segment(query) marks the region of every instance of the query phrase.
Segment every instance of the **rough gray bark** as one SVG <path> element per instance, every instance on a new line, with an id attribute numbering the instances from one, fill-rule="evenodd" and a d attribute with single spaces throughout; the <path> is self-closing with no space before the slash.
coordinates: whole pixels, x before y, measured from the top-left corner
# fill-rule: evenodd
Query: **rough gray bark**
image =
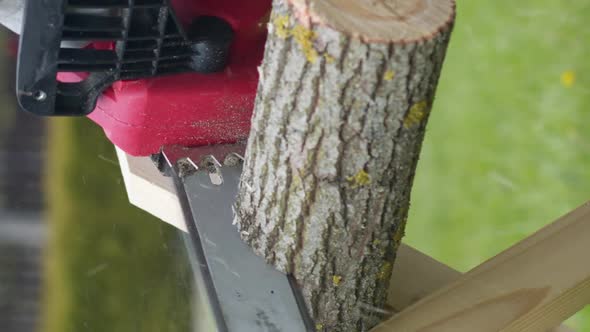
<path id="1" fill-rule="evenodd" d="M 338 30 L 313 18 L 313 2 L 274 0 L 264 62 L 260 69 L 260 82 L 235 216 L 242 236 L 255 251 L 280 270 L 294 275 L 302 289 L 317 329 L 323 331 L 365 331 L 381 320 L 395 254 L 403 233 L 408 211 L 411 185 L 454 18 L 454 3 L 449 0 L 450 14 L 443 24 L 432 28 L 432 32 L 412 40 L 383 40 L 381 36 Z"/>

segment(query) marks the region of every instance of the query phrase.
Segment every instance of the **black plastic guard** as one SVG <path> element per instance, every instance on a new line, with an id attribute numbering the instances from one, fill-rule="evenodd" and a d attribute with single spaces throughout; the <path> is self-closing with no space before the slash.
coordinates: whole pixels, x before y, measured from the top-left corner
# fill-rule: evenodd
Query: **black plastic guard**
<path id="1" fill-rule="evenodd" d="M 61 109 L 56 113 L 55 107 L 57 91 L 57 61 L 60 49 L 62 27 L 64 19 L 64 0 L 47 1 L 43 0 L 27 1 L 23 21 L 23 29 L 21 35 L 27 38 L 20 38 L 19 51 L 19 56 L 17 68 L 17 98 L 22 108 L 38 115 L 62 115 L 79 114 L 79 111 L 68 109 Z"/>
<path id="2" fill-rule="evenodd" d="M 80 116 L 89 114 L 94 110 L 98 98 L 107 87 L 119 80 L 129 80 L 187 72 L 211 73 L 223 70 L 226 66 L 230 47 L 233 39 L 233 30 L 227 22 L 220 18 L 209 16 L 202 16 L 195 18 L 187 34 L 179 22 L 168 0 L 28 0 L 26 4 L 20 41 L 17 80 L 17 96 L 22 109 L 41 116 Z M 57 74 L 61 72 L 82 73 L 83 80 L 75 83 L 58 82 Z M 104 46 L 95 48 L 97 41 Z M 112 46 L 105 49 L 104 44 Z"/>

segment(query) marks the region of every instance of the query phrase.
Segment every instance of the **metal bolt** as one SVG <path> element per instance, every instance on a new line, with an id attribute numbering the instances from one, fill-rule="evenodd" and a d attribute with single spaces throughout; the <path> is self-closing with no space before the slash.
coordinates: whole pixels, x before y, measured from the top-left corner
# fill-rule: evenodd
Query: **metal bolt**
<path id="1" fill-rule="evenodd" d="M 47 98 L 47 94 L 43 91 L 41 90 L 39 90 L 33 93 L 33 98 L 37 101 L 43 101 Z"/>

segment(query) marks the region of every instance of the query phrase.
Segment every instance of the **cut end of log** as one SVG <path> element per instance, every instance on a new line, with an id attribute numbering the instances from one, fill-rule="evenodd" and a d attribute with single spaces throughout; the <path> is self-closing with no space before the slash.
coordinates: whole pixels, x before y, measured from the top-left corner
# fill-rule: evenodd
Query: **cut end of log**
<path id="1" fill-rule="evenodd" d="M 315 24 L 328 26 L 336 30 L 368 42 L 397 43 L 413 42 L 431 38 L 439 32 L 448 28 L 452 25 L 455 15 L 455 0 L 288 0 L 296 9 L 299 21 L 304 24 Z"/>

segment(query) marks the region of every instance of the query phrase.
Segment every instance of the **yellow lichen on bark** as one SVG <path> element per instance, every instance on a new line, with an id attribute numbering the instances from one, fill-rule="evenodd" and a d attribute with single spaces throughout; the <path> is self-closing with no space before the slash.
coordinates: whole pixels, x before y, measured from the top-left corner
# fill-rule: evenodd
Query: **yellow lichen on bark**
<path id="1" fill-rule="evenodd" d="M 394 79 L 395 77 L 395 71 L 391 70 L 389 70 L 385 72 L 383 79 L 386 81 L 390 81 Z"/>
<path id="2" fill-rule="evenodd" d="M 314 40 L 317 38 L 316 33 L 313 31 L 300 25 L 296 25 L 292 30 L 292 35 L 301 48 L 308 61 L 314 64 L 318 57 L 318 53 L 315 49 L 313 45 Z"/>
<path id="3" fill-rule="evenodd" d="M 378 274 L 377 278 L 381 280 L 383 280 L 389 278 L 391 275 L 393 264 L 389 262 L 385 262 L 382 266 Z"/>
<path id="4" fill-rule="evenodd" d="M 405 128 L 411 128 L 419 124 L 426 118 L 427 114 L 428 103 L 424 100 L 413 105 L 404 119 L 403 124 Z"/>
<path id="5" fill-rule="evenodd" d="M 351 185 L 353 188 L 365 186 L 371 183 L 371 176 L 364 170 L 360 170 L 358 173 L 353 176 L 347 178 L 347 180 Z"/>
<path id="6" fill-rule="evenodd" d="M 276 34 L 279 38 L 285 39 L 289 38 L 290 34 L 289 25 L 289 17 L 287 16 L 278 16 L 274 18 L 273 22 L 274 30 Z"/>
<path id="7" fill-rule="evenodd" d="M 334 59 L 336 58 L 327 53 L 325 53 L 324 55 L 324 59 L 325 58 L 327 63 L 330 64 L 334 63 L 336 59 Z"/>
<path id="8" fill-rule="evenodd" d="M 314 63 L 317 61 L 319 55 L 313 44 L 317 37 L 316 33 L 300 24 L 295 24 L 295 26 L 290 29 L 290 20 L 289 16 L 284 15 L 280 16 L 277 16 L 273 21 L 274 30 L 277 36 L 282 39 L 293 38 L 300 47 L 306 58 L 309 62 Z M 329 55 L 326 55 L 326 59 L 330 61 Z"/>

